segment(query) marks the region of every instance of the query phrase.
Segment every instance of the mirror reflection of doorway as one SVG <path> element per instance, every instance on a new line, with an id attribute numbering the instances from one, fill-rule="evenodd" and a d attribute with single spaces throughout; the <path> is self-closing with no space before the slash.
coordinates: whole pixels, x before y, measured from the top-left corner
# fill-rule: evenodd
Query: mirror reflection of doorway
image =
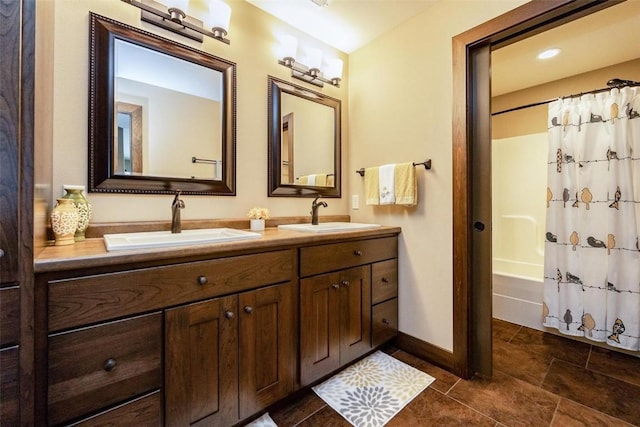
<path id="1" fill-rule="evenodd" d="M 295 184 L 294 171 L 294 129 L 293 125 L 294 121 L 293 111 L 283 116 L 282 122 L 281 153 L 282 164 L 281 165 L 281 183 L 291 184 Z"/>
<path id="2" fill-rule="evenodd" d="M 117 146 L 114 154 L 115 162 L 114 168 L 117 173 L 129 174 L 134 173 L 141 174 L 143 170 L 142 139 L 142 106 L 138 105 L 121 102 L 116 102 L 117 116 L 116 124 L 117 128 Z"/>

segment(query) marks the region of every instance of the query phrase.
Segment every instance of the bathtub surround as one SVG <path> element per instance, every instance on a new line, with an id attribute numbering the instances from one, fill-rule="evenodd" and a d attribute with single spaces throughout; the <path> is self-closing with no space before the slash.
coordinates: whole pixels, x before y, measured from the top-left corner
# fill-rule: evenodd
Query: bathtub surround
<path id="1" fill-rule="evenodd" d="M 640 152 L 640 88 L 625 87 L 621 89 L 612 89 L 610 93 L 588 94 L 578 98 L 561 99 L 549 105 L 549 138 L 547 210 L 543 312 L 543 324 L 566 334 L 582 337 L 632 351 L 640 351 L 640 250 L 638 243 L 640 232 L 640 190 L 638 180 L 640 173 L 640 160 L 636 153 Z"/>

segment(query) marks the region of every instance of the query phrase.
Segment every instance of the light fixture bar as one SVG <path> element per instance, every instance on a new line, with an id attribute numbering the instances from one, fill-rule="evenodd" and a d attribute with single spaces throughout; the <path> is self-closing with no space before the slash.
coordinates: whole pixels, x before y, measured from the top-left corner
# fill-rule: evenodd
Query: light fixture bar
<path id="1" fill-rule="evenodd" d="M 315 73 L 306 66 L 297 62 L 290 60 L 278 60 L 278 63 L 292 70 L 291 76 L 298 79 L 317 86 L 320 87 L 324 87 L 324 83 L 332 85 L 336 87 L 340 87 L 340 79 L 336 78 L 332 79 L 328 79 L 319 74 Z"/>
<path id="2" fill-rule="evenodd" d="M 203 34 L 216 40 L 230 45 L 230 39 L 223 37 L 227 35 L 225 30 L 216 28 L 213 32 L 203 28 L 203 22 L 197 19 L 187 15 L 179 23 L 172 21 L 172 15 L 160 9 L 160 3 L 150 0 L 121 0 L 125 2 L 141 9 L 141 20 L 155 25 L 183 36 L 199 42 L 203 42 Z"/>

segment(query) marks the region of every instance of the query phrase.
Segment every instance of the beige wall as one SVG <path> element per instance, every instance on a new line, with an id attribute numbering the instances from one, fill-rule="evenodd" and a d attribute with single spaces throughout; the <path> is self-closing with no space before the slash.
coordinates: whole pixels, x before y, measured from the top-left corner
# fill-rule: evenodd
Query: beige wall
<path id="1" fill-rule="evenodd" d="M 452 37 L 524 3 L 524 1 L 440 1 L 421 14 L 363 48 L 350 55 L 349 100 L 350 134 L 348 179 L 346 186 L 348 193 L 360 195 L 361 209 L 350 212 L 354 221 L 371 222 L 401 226 L 399 288 L 399 326 L 401 331 L 447 350 L 452 350 L 452 197 L 452 96 Z M 405 161 L 421 161 L 430 157 L 434 163 L 431 171 L 418 170 L 419 204 L 414 208 L 388 206 L 364 207 L 363 180 L 352 171 L 358 168 Z"/>
<path id="2" fill-rule="evenodd" d="M 290 71 L 277 64 L 278 34 L 289 33 L 299 38 L 299 45 L 319 47 L 328 55 L 341 58 L 345 63 L 344 74 L 348 74 L 348 58 L 345 54 L 320 43 L 256 8 L 243 0 L 226 0 L 233 10 L 229 35 L 231 46 L 206 38 L 201 44 L 140 22 L 140 10 L 123 2 L 114 0 L 47 0 L 47 5 L 55 9 L 52 14 L 41 14 L 37 24 L 39 32 L 48 32 L 53 41 L 53 49 L 36 51 L 36 62 L 53 61 L 53 76 L 43 72 L 37 79 L 53 79 L 53 94 L 44 94 L 35 102 L 39 121 L 52 120 L 52 129 L 44 132 L 43 138 L 49 138 L 53 147 L 53 176 L 50 200 L 63 194 L 62 184 L 74 184 L 87 185 L 88 39 L 89 11 L 153 32 L 235 62 L 237 66 L 237 197 L 223 197 L 183 196 L 187 207 L 182 212 L 183 220 L 244 217 L 252 206 L 267 206 L 275 216 L 308 215 L 310 200 L 293 198 L 267 198 L 267 74 L 291 82 Z M 102 194 L 90 193 L 86 195 L 93 205 L 93 222 L 169 220 L 171 196 Z M 343 146 L 348 148 L 348 79 L 345 78 L 339 89 L 330 85 L 320 89 L 297 80 L 292 82 L 343 101 Z M 342 214 L 347 211 L 346 198 L 329 200 L 323 214 Z M 343 158 L 343 165 L 348 164 L 346 149 Z"/>

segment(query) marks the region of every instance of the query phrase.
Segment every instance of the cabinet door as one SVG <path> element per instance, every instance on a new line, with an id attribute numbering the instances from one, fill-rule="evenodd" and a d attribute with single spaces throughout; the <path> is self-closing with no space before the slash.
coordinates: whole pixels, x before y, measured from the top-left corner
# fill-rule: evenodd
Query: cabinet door
<path id="1" fill-rule="evenodd" d="M 339 275 L 335 273 L 329 273 L 300 280 L 301 305 L 300 310 L 300 333 L 301 385 L 306 385 L 338 368 L 340 364 L 340 298 L 341 288 Z"/>
<path id="2" fill-rule="evenodd" d="M 238 421 L 237 344 L 237 297 L 231 296 L 165 310 L 165 408 L 166 426 L 186 426 L 200 422 L 204 425 L 231 425 Z"/>
<path id="3" fill-rule="evenodd" d="M 240 388 L 240 418 L 242 419 L 255 413 L 289 394 L 294 388 L 297 369 L 296 362 L 296 343 L 295 334 L 296 314 L 294 302 L 294 285 L 290 282 L 243 293 L 239 295 L 239 330 L 240 366 L 239 370 Z"/>
<path id="4" fill-rule="evenodd" d="M 371 349 L 371 268 L 369 264 L 340 272 L 340 311 L 341 315 L 340 330 L 340 366 L 346 364 L 364 354 Z"/>

